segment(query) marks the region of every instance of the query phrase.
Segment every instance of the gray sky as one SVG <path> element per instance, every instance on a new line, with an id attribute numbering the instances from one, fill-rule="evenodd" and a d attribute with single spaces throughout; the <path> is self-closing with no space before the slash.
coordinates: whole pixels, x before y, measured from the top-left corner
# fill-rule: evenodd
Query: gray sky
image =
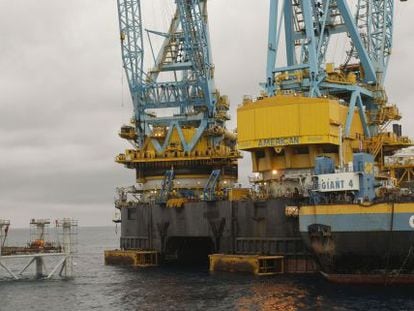
<path id="1" fill-rule="evenodd" d="M 129 146 L 117 136 L 118 128 L 130 118 L 132 110 L 126 85 L 122 83 L 122 74 L 116 4 L 116 0 L 0 0 L 0 218 L 11 219 L 13 226 L 26 226 L 31 217 L 73 217 L 80 220 L 81 225 L 110 225 L 114 211 L 113 204 L 114 188 L 119 185 L 131 185 L 134 181 L 134 173 L 113 162 L 114 156 Z M 235 123 L 235 110 L 244 94 L 256 95 L 259 91 L 258 83 L 264 78 L 267 32 L 268 0 L 210 0 L 209 11 L 213 53 L 216 67 L 216 82 L 222 94 L 228 94 L 232 103 L 233 127 Z M 397 103 L 404 116 L 405 134 L 414 135 L 413 114 L 410 101 L 414 63 L 414 34 L 412 30 L 414 11 L 414 4 L 410 1 L 397 4 L 394 52 L 391 62 L 387 82 L 387 87 L 391 102 Z M 154 0 L 143 0 L 150 17 L 156 15 L 157 9 Z M 250 171 L 248 156 L 241 163 L 241 175 L 245 177 Z"/>

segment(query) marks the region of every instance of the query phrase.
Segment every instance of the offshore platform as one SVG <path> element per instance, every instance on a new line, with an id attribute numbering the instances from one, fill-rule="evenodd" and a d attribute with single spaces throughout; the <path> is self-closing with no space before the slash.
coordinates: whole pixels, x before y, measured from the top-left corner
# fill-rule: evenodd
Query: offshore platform
<path id="1" fill-rule="evenodd" d="M 384 84 L 393 44 L 394 0 L 270 0 L 269 32 L 266 75 L 262 93 L 257 99 L 245 98 L 237 113 L 237 134 L 227 129 L 229 102 L 215 87 L 209 33 L 206 0 L 176 0 L 176 10 L 167 33 L 145 29 L 148 36 L 163 37 L 163 42 L 157 56 L 151 48 L 154 60 L 153 69 L 144 71 L 144 32 L 140 0 L 118 0 L 118 7 L 123 61 L 134 106 L 134 116 L 130 124 L 121 128 L 120 135 L 134 147 L 117 156 L 116 162 L 136 171 L 136 184 L 127 188 L 119 188 L 115 206 L 120 212 L 122 231 L 119 252 L 106 254 L 107 262 L 122 262 L 140 254 L 158 254 L 149 258 L 192 260 L 212 254 L 271 256 L 276 260 L 282 259 L 286 272 L 310 272 L 319 269 L 331 280 L 351 280 L 350 275 L 359 274 L 359 280 L 377 281 L 371 277 L 373 270 L 385 276 L 396 271 L 406 280 L 414 268 L 414 201 L 411 193 L 413 164 L 391 161 L 395 152 L 412 144 L 411 140 L 403 135 L 398 121 L 402 119 L 396 106 L 389 103 Z M 240 157 L 239 149 L 251 153 L 254 174 L 251 188 L 242 188 L 237 182 L 237 161 Z M 347 43 L 339 63 L 329 62 L 335 39 Z M 227 266 L 226 255 L 210 257 L 213 266 Z M 150 259 L 141 262 L 151 264 Z"/>

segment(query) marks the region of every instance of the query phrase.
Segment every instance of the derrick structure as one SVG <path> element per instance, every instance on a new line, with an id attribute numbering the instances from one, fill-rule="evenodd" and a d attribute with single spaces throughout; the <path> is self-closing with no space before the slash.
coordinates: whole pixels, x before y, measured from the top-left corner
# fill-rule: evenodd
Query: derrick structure
<path id="1" fill-rule="evenodd" d="M 122 57 L 132 99 L 134 114 L 130 125 L 123 125 L 119 135 L 130 142 L 134 146 L 116 157 L 117 162 L 135 170 L 139 191 L 144 195 L 139 198 L 154 199 L 159 203 L 165 203 L 171 198 L 191 197 L 198 198 L 202 196 L 203 190 L 214 171 L 220 170 L 220 184 L 230 186 L 237 178 L 237 160 L 240 156 L 236 149 L 236 135 L 227 130 L 225 124 L 229 117 L 227 113 L 229 106 L 228 97 L 220 95 L 215 86 L 207 16 L 207 0 L 177 0 L 175 12 L 167 33 L 144 29 L 140 0 L 118 0 L 119 23 L 121 36 Z M 163 42 L 157 55 L 154 51 L 151 37 L 161 38 Z M 149 71 L 144 71 L 144 58 L 147 54 L 152 58 L 153 66 Z M 148 37 L 150 53 L 146 53 L 144 42 L 144 31 Z M 125 192 L 134 192 L 138 187 L 131 187 Z"/>
<path id="2" fill-rule="evenodd" d="M 269 33 L 267 55 L 266 80 L 264 84 L 264 93 L 256 102 L 246 99 L 238 112 L 239 149 L 252 152 L 253 171 L 261 174 L 256 180 L 270 180 L 291 179 L 301 184 L 314 166 L 314 157 L 323 155 L 332 157 L 340 168 L 351 161 L 354 152 L 363 151 L 373 154 L 381 170 L 384 165 L 384 157 L 403 147 L 411 145 L 411 140 L 401 136 L 401 131 L 388 132 L 387 128 L 390 123 L 401 119 L 397 107 L 389 103 L 384 87 L 384 83 L 391 54 L 395 4 L 393 0 L 359 0 L 354 2 L 343 0 L 270 0 Z M 338 40 L 345 42 L 342 63 L 338 64 L 326 61 L 334 54 Z"/>

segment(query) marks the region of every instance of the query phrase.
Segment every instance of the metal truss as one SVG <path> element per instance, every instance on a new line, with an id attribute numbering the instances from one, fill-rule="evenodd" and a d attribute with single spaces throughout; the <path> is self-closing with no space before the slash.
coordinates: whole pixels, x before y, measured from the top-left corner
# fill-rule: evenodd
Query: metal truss
<path id="1" fill-rule="evenodd" d="M 123 65 L 126 73 L 129 86 L 133 101 L 135 114 L 137 113 L 143 104 L 140 96 L 144 72 L 143 73 L 144 53 L 143 32 L 140 1 L 132 0 L 118 0 L 117 3 L 118 7 L 119 21 L 120 35 L 122 50 L 122 55 Z"/>
<path id="2" fill-rule="evenodd" d="M 377 103 L 379 97 L 384 98 L 383 83 L 392 47 L 393 14 L 394 8 L 393 0 L 359 0 L 356 9 L 356 16 L 354 16 L 347 0 L 270 0 L 269 35 L 265 90 L 270 97 L 279 92 L 289 92 L 300 93 L 310 97 L 317 97 L 333 95 L 345 101 L 351 107 L 346 124 L 345 135 L 349 133 L 355 107 L 359 107 L 361 119 L 366 136 L 375 135 L 377 128 L 371 125 L 363 111 L 369 111 L 370 115 L 374 115 L 379 108 Z M 348 81 L 339 82 L 330 80 L 327 70 L 326 55 L 332 37 L 339 34 L 345 34 L 344 38 L 349 38 L 351 49 L 348 53 L 348 59 L 343 66 L 346 70 L 354 70 L 356 77 L 356 81 L 352 83 Z M 281 46 L 281 37 L 284 32 L 286 66 L 276 67 L 276 62 Z M 353 58 L 362 69 L 349 69 L 348 64 Z M 276 81 L 278 73 L 284 75 L 283 81 Z M 376 92 L 371 90 L 381 90 Z"/>
<path id="3" fill-rule="evenodd" d="M 361 38 L 364 38 L 364 44 L 375 67 L 379 81 L 383 83 L 385 78 L 388 64 L 391 53 L 393 40 L 393 26 L 394 4 L 394 0 L 384 0 L 380 1 L 374 0 L 358 0 L 356 19 Z"/>
<path id="4" fill-rule="evenodd" d="M 151 136 L 154 126 L 163 126 L 167 132 L 165 142 L 161 143 L 155 139 L 150 140 L 159 154 L 163 153 L 168 146 L 168 140 L 176 128 L 178 132 L 184 151 L 190 151 L 194 148 L 206 129 L 211 126 L 224 126 L 224 122 L 215 118 L 217 97 L 213 79 L 213 67 L 211 59 L 210 43 L 207 22 L 206 0 L 176 0 L 176 10 L 167 33 L 150 30 L 146 30 L 149 38 L 153 35 L 163 37 L 163 43 L 156 57 L 150 40 L 151 48 L 154 60 L 154 67 L 148 72 L 144 72 L 143 67 L 144 52 L 143 31 L 140 0 L 118 0 L 118 5 L 121 35 L 123 61 L 133 101 L 136 122 L 138 147 L 142 147 L 146 138 Z M 154 116 L 151 111 L 174 107 L 178 113 L 168 117 Z M 197 130 L 188 143 L 184 137 L 182 128 L 190 125 Z"/>

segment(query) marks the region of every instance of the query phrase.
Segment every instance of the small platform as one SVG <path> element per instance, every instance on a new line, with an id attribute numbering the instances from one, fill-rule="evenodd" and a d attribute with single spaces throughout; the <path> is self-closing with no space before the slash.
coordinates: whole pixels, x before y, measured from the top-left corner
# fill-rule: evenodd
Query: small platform
<path id="1" fill-rule="evenodd" d="M 213 254 L 209 255 L 210 265 L 210 271 L 213 272 L 219 271 L 234 272 L 243 272 L 252 273 L 259 276 L 280 274 L 284 273 L 284 256 L 271 256 L 249 255 L 242 255 L 220 254 Z"/>
<path id="2" fill-rule="evenodd" d="M 155 251 L 139 250 L 108 250 L 104 252 L 105 264 L 108 265 L 127 265 L 135 267 L 155 267 L 159 265 L 159 253 Z"/>

